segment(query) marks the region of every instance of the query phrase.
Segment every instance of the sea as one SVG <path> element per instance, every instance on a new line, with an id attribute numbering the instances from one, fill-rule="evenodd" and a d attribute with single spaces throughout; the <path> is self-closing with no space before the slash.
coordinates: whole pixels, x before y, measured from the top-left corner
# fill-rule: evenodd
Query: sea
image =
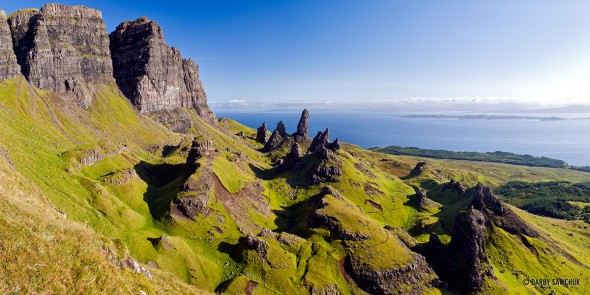
<path id="1" fill-rule="evenodd" d="M 310 138 L 329 127 L 331 141 L 338 137 L 340 141 L 354 144 L 364 148 L 397 146 L 456 151 L 492 152 L 499 151 L 533 155 L 538 157 L 542 156 L 562 160 L 571 165 L 590 166 L 590 119 L 541 120 L 536 118 L 500 119 L 468 119 L 456 117 L 415 117 L 397 114 L 348 111 L 344 112 L 310 112 L 309 128 Z M 230 118 L 252 128 L 258 128 L 265 120 L 270 131 L 274 130 L 278 121 L 282 120 L 289 133 L 295 132 L 301 112 L 229 112 L 217 111 L 217 116 Z"/>

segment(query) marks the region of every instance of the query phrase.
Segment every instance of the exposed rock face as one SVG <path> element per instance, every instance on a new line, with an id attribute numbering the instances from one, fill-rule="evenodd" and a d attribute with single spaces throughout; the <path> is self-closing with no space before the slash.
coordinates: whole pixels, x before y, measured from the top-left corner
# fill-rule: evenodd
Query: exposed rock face
<path id="1" fill-rule="evenodd" d="M 416 199 L 417 199 L 417 202 L 420 207 L 425 207 L 434 206 L 436 205 L 433 201 L 429 199 L 425 191 L 424 191 L 418 187 L 414 187 Z"/>
<path id="2" fill-rule="evenodd" d="M 262 122 L 264 123 L 257 129 L 256 141 L 265 144 L 266 142 L 267 126 L 266 122 Z"/>
<path id="3" fill-rule="evenodd" d="M 446 190 L 453 190 L 459 194 L 461 194 L 461 195 L 465 193 L 465 189 L 461 183 L 457 181 L 457 182 L 452 179 L 447 183 L 443 185 L 443 191 Z"/>
<path id="4" fill-rule="evenodd" d="M 173 203 L 183 215 L 194 220 L 194 218 L 204 210 L 207 206 L 209 200 L 209 196 L 208 192 L 203 194 L 199 194 L 194 196 L 186 197 L 181 197 L 183 198 L 176 197 L 173 199 Z"/>
<path id="5" fill-rule="evenodd" d="M 301 150 L 299 144 L 295 142 L 295 143 L 292 144 L 290 152 L 287 155 L 284 159 L 284 161 L 283 166 L 289 168 L 296 166 L 301 160 Z"/>
<path id="6" fill-rule="evenodd" d="M 467 277 L 467 284 L 471 291 L 475 291 L 479 290 L 483 284 L 485 276 L 493 276 L 493 270 L 490 264 L 486 253 L 485 244 L 486 239 L 485 235 L 486 231 L 485 224 L 486 221 L 484 215 L 478 210 L 472 208 L 467 211 L 461 212 L 457 217 L 454 224 L 450 246 L 451 250 L 465 258 L 463 264 L 459 266 L 460 277 Z"/>
<path id="7" fill-rule="evenodd" d="M 213 188 L 212 170 L 210 165 L 206 165 L 202 167 L 195 161 L 208 155 L 214 151 L 213 140 L 209 139 L 203 141 L 193 140 L 190 150 L 188 154 L 184 173 L 188 177 L 182 186 L 182 193 L 175 197 L 172 201 L 172 205 L 185 216 L 194 220 L 196 216 L 206 210 L 210 197 L 210 192 Z M 199 169 L 200 173 L 195 173 Z"/>
<path id="8" fill-rule="evenodd" d="M 318 184 L 322 182 L 338 182 L 338 177 L 343 173 L 342 168 L 338 159 L 334 152 L 340 145 L 337 141 L 334 143 L 329 142 L 329 129 L 327 129 L 323 132 L 318 132 L 308 149 L 307 153 L 315 153 L 315 154 L 319 160 L 312 168 L 310 177 L 313 184 Z"/>
<path id="9" fill-rule="evenodd" d="M 474 198 L 471 204 L 474 208 L 482 212 L 485 216 L 487 221 L 496 226 L 500 227 L 510 233 L 519 235 L 524 234 L 531 237 L 537 237 L 540 235 L 517 215 L 498 198 L 493 193 L 489 187 L 485 187 L 481 183 L 466 191 L 466 195 L 471 196 Z"/>
<path id="10" fill-rule="evenodd" d="M 245 246 L 249 249 L 256 251 L 258 253 L 259 257 L 262 261 L 266 261 L 268 249 L 268 246 L 266 242 L 262 239 L 258 237 L 256 237 L 252 235 L 248 235 L 246 238 L 245 242 Z"/>
<path id="11" fill-rule="evenodd" d="M 161 111 L 177 110 L 183 108 L 194 109 L 200 117 L 211 124 L 215 124 L 215 117 L 207 105 L 205 92 L 198 73 L 198 66 L 190 59 L 183 59 L 177 48 L 167 46 L 163 36 L 162 28 L 156 22 L 143 17 L 133 21 L 127 21 L 119 25 L 110 35 L 111 48 L 115 79 L 120 89 L 143 114 L 152 114 Z"/>
<path id="12" fill-rule="evenodd" d="M 319 131 L 315 137 L 313 139 L 311 144 L 308 149 L 307 153 L 316 152 L 320 152 L 322 148 L 326 147 L 330 144 L 329 139 L 329 128 L 328 128 L 323 132 Z"/>
<path id="13" fill-rule="evenodd" d="M 152 276 L 149 270 L 142 266 L 138 262 L 134 260 L 129 257 L 126 257 L 122 262 L 122 266 L 126 267 L 131 270 L 141 274 L 144 274 L 147 278 L 151 280 Z"/>
<path id="14" fill-rule="evenodd" d="M 67 6 L 59 4 L 46 4 L 40 11 L 30 10 L 15 13 L 8 21 L 12 33 L 13 43 L 18 62 L 24 75 L 30 83 L 41 89 L 52 90 L 76 101 L 80 107 L 87 108 L 91 105 L 93 92 L 93 84 L 114 84 L 112 62 L 109 49 L 109 41 L 106 31 L 106 27 L 100 11 L 82 6 Z"/>
<path id="15" fill-rule="evenodd" d="M 308 138 L 308 129 L 309 113 L 306 108 L 303 111 L 297 127 L 297 132 L 293 135 L 296 136 L 300 136 L 304 138 Z"/>
<path id="16" fill-rule="evenodd" d="M 329 139 L 329 127 L 323 132 L 319 131 L 312 141 L 307 151 L 309 153 L 315 152 L 319 154 L 323 155 L 324 158 L 328 158 L 328 156 L 333 154 L 326 151 L 327 150 L 334 152 L 340 149 L 341 147 L 338 139 L 331 143 Z"/>
<path id="17" fill-rule="evenodd" d="M 341 149 L 341 146 L 338 138 L 337 138 L 330 144 L 329 149 L 333 151 L 336 151 Z"/>
<path id="18" fill-rule="evenodd" d="M 280 120 L 277 124 L 276 130 L 278 131 L 279 135 L 283 138 L 287 137 L 286 129 L 284 123 L 281 121 Z"/>
<path id="19" fill-rule="evenodd" d="M 357 259 L 353 256 L 347 256 L 344 262 L 344 266 L 348 272 L 362 289 L 372 294 L 411 294 L 416 295 L 423 294 L 426 288 L 431 287 L 438 287 L 440 283 L 435 273 L 430 267 L 423 256 L 413 253 L 411 263 L 405 267 L 388 269 L 378 269 L 366 265 L 359 259 Z M 400 290 L 400 286 L 412 286 L 412 288 L 404 290 Z"/>
<path id="20" fill-rule="evenodd" d="M 188 154 L 186 163 L 185 167 L 186 171 L 185 170 L 186 174 L 190 174 L 194 173 L 196 169 L 195 162 L 196 160 L 213 152 L 215 148 L 212 139 L 208 139 L 203 141 L 193 140 L 190 150 Z"/>
<path id="21" fill-rule="evenodd" d="M 20 68 L 17 62 L 16 56 L 13 50 L 11 34 L 6 18 L 6 14 L 4 10 L 0 10 L 0 82 L 7 79 L 11 79 L 15 77 L 20 74 Z"/>
<path id="22" fill-rule="evenodd" d="M 277 129 L 275 129 L 268 140 L 264 146 L 262 150 L 263 152 L 267 152 L 271 151 L 275 149 L 282 143 L 284 138 L 280 135 L 280 131 Z"/>
<path id="23" fill-rule="evenodd" d="M 313 184 L 319 184 L 323 182 L 339 182 L 339 176 L 343 173 L 341 165 L 338 163 L 332 163 L 325 160 L 313 166 L 312 170 L 311 179 Z"/>
<path id="24" fill-rule="evenodd" d="M 426 162 L 421 162 L 423 161 L 419 162 L 418 162 L 414 168 L 410 171 L 410 175 L 412 176 L 416 176 L 420 175 L 423 171 L 425 166 L 426 166 Z"/>

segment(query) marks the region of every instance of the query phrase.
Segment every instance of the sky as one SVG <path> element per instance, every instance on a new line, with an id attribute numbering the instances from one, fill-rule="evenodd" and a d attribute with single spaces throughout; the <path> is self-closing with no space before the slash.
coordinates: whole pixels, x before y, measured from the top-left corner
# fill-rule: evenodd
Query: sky
<path id="1" fill-rule="evenodd" d="M 161 24 L 168 44 L 179 48 L 184 57 L 193 58 L 200 66 L 200 74 L 211 102 L 242 101 L 366 100 L 489 101 L 513 101 L 558 104 L 590 103 L 590 1 L 508 0 L 444 1 L 402 0 L 292 0 L 286 1 L 242 0 L 178 1 L 62 0 L 61 4 L 90 6 L 102 10 L 108 33 L 124 20 L 145 16 Z M 46 1 L 0 0 L 0 7 L 9 13 L 28 7 L 40 8 Z"/>

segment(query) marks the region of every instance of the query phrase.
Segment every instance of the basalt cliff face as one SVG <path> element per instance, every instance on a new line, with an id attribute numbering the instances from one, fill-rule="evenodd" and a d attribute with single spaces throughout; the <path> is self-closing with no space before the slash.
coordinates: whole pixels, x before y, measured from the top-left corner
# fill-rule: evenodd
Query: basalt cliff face
<path id="1" fill-rule="evenodd" d="M 92 104 L 93 84 L 108 84 L 114 82 L 106 27 L 100 11 L 82 6 L 66 6 L 58 4 L 49 4 L 42 7 L 39 11 L 31 10 L 19 12 L 11 16 L 8 20 L 12 34 L 14 49 L 23 74 L 31 84 L 41 89 L 52 90 L 76 101 L 79 106 L 86 109 Z"/>
<path id="2" fill-rule="evenodd" d="M 155 22 L 143 17 L 135 21 L 127 21 L 119 25 L 109 38 L 101 11 L 83 6 L 67 6 L 59 4 L 47 4 L 39 10 L 29 9 L 18 11 L 7 17 L 4 12 L 0 10 L 0 80 L 11 79 L 21 74 L 34 86 L 40 89 L 54 91 L 67 99 L 75 101 L 81 108 L 88 109 L 92 103 L 98 85 L 117 85 L 124 95 L 144 114 L 151 115 L 175 131 L 184 132 L 190 127 L 190 115 L 177 113 L 181 109 L 193 110 L 209 124 L 215 124 L 215 116 L 207 104 L 205 91 L 199 77 L 198 66 L 192 59 L 183 59 L 178 50 L 167 45 L 164 40 L 161 27 Z"/>
<path id="3" fill-rule="evenodd" d="M 198 67 L 192 59 L 183 59 L 178 49 L 167 45 L 164 39 L 162 29 L 158 23 L 143 17 L 133 21 L 127 21 L 120 24 L 110 36 L 114 70 L 114 75 L 121 90 L 143 114 L 151 114 L 163 111 L 177 110 L 181 108 L 193 109 L 209 123 L 214 123 L 215 117 L 207 105 L 206 94 L 199 78 Z"/>
<path id="4" fill-rule="evenodd" d="M 12 46 L 11 34 L 6 18 L 6 13 L 2 10 L 0 10 L 0 80 L 10 79 L 16 77 L 20 73 L 20 69 L 17 63 L 16 55 L 14 53 Z"/>

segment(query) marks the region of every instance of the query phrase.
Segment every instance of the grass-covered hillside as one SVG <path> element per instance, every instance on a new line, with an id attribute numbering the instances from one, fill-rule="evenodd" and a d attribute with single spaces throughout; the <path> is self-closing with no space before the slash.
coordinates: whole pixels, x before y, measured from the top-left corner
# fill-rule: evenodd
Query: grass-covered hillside
<path id="1" fill-rule="evenodd" d="M 205 294 L 215 292 L 229 294 L 511 294 L 582 294 L 590 292 L 589 286 L 542 286 L 522 283 L 524 279 L 551 278 L 580 278 L 582 282 L 590 282 L 590 232 L 582 221 L 569 221 L 537 216 L 507 205 L 513 215 L 494 214 L 495 204 L 484 198 L 484 223 L 474 226 L 454 222 L 481 197 L 465 191 L 479 183 L 495 189 L 511 181 L 568 181 L 575 184 L 590 181 L 589 173 L 563 169 L 518 166 L 494 163 L 430 159 L 384 154 L 343 143 L 307 153 L 313 139 L 287 135 L 271 152 L 260 152 L 264 145 L 256 140 L 257 131 L 226 118 L 218 119 L 217 126 L 208 125 L 192 110 L 183 110 L 183 115 L 192 117 L 191 129 L 185 134 L 174 133 L 137 112 L 114 86 L 101 86 L 88 111 L 52 93 L 32 88 L 22 77 L 0 83 L 0 289 L 0 293 L 81 294 Z M 479 241 L 461 240 L 455 228 L 467 227 L 481 233 Z M 467 247 L 464 255 L 440 268 L 441 254 L 456 255 L 458 247 Z M 482 278 L 479 287 L 457 277 L 466 272 Z M 525 232 L 511 230 L 512 223 L 526 227 Z M 473 244 L 486 249 L 472 257 Z M 473 268 L 472 260 L 489 267 Z M 417 172 L 414 168 L 420 161 L 427 161 Z"/>
<path id="2" fill-rule="evenodd" d="M 563 168 L 568 167 L 568 164 L 561 160 L 553 159 L 545 157 L 537 157 L 529 155 L 523 155 L 506 152 L 497 151 L 495 152 L 462 152 L 441 150 L 423 149 L 412 147 L 389 146 L 384 148 L 372 148 L 372 150 L 395 155 L 408 155 L 426 157 L 430 158 L 445 159 L 479 161 L 500 163 L 538 167 Z"/>

